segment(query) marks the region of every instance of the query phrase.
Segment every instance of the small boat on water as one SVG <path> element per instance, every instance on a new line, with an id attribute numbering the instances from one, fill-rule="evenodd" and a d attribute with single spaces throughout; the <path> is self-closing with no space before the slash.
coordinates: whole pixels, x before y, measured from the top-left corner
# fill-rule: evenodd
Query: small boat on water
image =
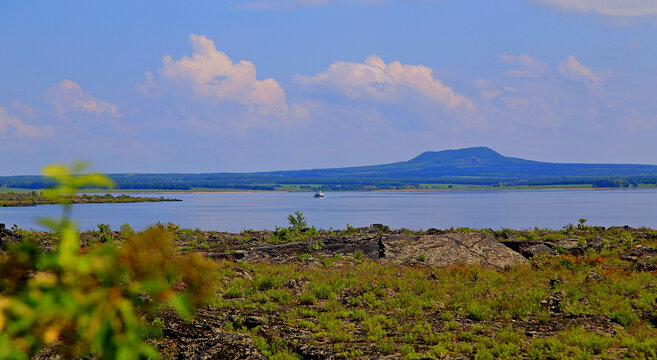
<path id="1" fill-rule="evenodd" d="M 321 190 L 319 191 L 314 194 L 314 198 L 325 198 L 325 195 Z"/>

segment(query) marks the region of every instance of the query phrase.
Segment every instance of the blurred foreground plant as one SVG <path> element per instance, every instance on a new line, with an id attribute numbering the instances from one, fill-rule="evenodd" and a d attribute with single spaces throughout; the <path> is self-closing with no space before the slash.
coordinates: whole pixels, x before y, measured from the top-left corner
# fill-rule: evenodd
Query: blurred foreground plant
<path id="1" fill-rule="evenodd" d="M 147 311 L 153 311 L 167 304 L 184 318 L 190 318 L 194 307 L 200 305 L 214 295 L 216 267 L 213 263 L 199 256 L 178 256 L 171 235 L 162 227 L 157 227 L 129 236 L 121 245 L 99 244 L 81 250 L 79 233 L 70 218 L 71 210 L 70 200 L 81 188 L 93 186 L 109 187 L 113 183 L 107 176 L 84 173 L 87 165 L 75 162 L 71 167 L 64 165 L 51 165 L 44 168 L 44 175 L 55 180 L 58 185 L 45 193 L 49 196 L 57 198 L 64 208 L 63 217 L 57 220 L 46 219 L 42 222 L 57 234 L 59 243 L 53 252 L 43 252 L 39 244 L 32 240 L 23 240 L 9 245 L 5 254 L 0 254 L 0 359 L 26 359 L 47 346 L 53 345 L 65 359 L 92 354 L 104 359 L 159 358 L 158 352 L 143 340 L 150 331 L 140 317 Z"/>

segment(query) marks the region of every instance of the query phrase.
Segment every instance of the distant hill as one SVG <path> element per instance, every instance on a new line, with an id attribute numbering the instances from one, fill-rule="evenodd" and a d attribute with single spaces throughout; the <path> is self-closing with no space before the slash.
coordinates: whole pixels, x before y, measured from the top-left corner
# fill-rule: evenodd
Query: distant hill
<path id="1" fill-rule="evenodd" d="M 342 168 L 272 172 L 268 173 L 284 176 L 321 177 L 378 178 L 413 179 L 425 179 L 445 177 L 453 178 L 464 177 L 534 178 L 553 177 L 588 177 L 593 178 L 610 177 L 657 176 L 657 165 L 607 164 L 577 164 L 540 162 L 510 157 L 506 157 L 487 147 L 472 147 L 455 150 L 448 150 L 435 152 L 431 151 L 425 152 L 410 160 L 401 162 L 380 165 Z"/>
<path id="2" fill-rule="evenodd" d="M 534 161 L 504 156 L 487 147 L 474 147 L 465 149 L 425 152 L 407 161 L 378 165 L 337 168 L 246 173 L 164 174 L 110 174 L 121 189 L 177 189 L 210 188 L 263 190 L 311 190 L 320 187 L 327 190 L 347 190 L 419 188 L 421 184 L 468 184 L 492 186 L 505 185 L 531 185 L 590 184 L 594 186 L 625 186 L 642 184 L 657 184 L 657 165 L 552 163 Z M 51 185 L 39 176 L 0 177 L 0 187 L 38 189 Z"/>

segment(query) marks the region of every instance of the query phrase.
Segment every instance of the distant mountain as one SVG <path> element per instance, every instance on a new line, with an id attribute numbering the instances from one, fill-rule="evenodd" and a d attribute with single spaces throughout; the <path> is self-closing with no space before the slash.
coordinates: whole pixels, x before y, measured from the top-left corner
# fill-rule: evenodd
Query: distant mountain
<path id="1" fill-rule="evenodd" d="M 657 184 L 657 165 L 555 163 L 534 161 L 504 156 L 487 147 L 473 147 L 463 149 L 425 152 L 407 161 L 378 165 L 337 168 L 247 173 L 163 174 L 110 174 L 121 189 L 167 189 L 222 188 L 259 190 L 294 189 L 310 190 L 319 187 L 330 190 L 394 189 L 416 187 L 420 184 L 437 183 L 447 184 L 516 185 L 592 184 L 596 186 L 626 186 L 630 184 L 646 183 Z M 0 177 L 0 187 L 40 189 L 48 187 L 52 184 L 39 176 Z"/>
<path id="2" fill-rule="evenodd" d="M 283 176 L 306 177 L 386 178 L 391 179 L 427 179 L 471 177 L 518 178 L 528 179 L 561 177 L 572 178 L 588 178 L 650 176 L 657 176 L 657 166 L 653 165 L 553 163 L 534 161 L 504 156 L 487 147 L 473 147 L 455 150 L 448 150 L 435 152 L 431 151 L 425 152 L 410 160 L 401 162 L 370 166 L 307 170 L 272 172 L 268 173 Z"/>

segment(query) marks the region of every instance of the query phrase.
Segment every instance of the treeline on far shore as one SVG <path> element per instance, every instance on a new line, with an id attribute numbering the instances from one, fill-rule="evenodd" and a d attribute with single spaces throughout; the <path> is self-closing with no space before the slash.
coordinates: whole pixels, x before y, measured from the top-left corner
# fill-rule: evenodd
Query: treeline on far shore
<path id="1" fill-rule="evenodd" d="M 315 191 L 319 190 L 332 191 L 406 190 L 419 189 L 457 189 L 465 187 L 569 187 L 617 188 L 647 186 L 657 186 L 657 177 L 602 177 L 598 178 L 554 177 L 545 176 L 532 178 L 502 177 L 453 177 L 392 179 L 378 178 L 374 179 L 313 177 L 284 177 L 265 174 L 115 174 L 110 176 L 116 185 L 115 189 L 124 190 L 171 190 L 216 189 L 255 191 Z M 37 190 L 51 188 L 55 183 L 40 176 L 12 176 L 8 177 L 0 177 L 0 189 L 5 188 L 5 192 L 20 188 Z"/>
<path id="2" fill-rule="evenodd" d="M 42 192 L 32 191 L 33 192 L 18 193 L 12 192 L 0 193 L 0 207 L 17 207 L 56 204 L 61 203 L 62 199 L 47 197 Z M 85 194 L 73 196 L 67 200 L 74 204 L 91 203 L 124 203 L 147 202 L 176 201 L 181 201 L 178 199 L 172 199 L 161 197 L 136 197 L 125 195 L 115 195 L 107 194 L 101 195 L 95 194 L 93 195 Z"/>

